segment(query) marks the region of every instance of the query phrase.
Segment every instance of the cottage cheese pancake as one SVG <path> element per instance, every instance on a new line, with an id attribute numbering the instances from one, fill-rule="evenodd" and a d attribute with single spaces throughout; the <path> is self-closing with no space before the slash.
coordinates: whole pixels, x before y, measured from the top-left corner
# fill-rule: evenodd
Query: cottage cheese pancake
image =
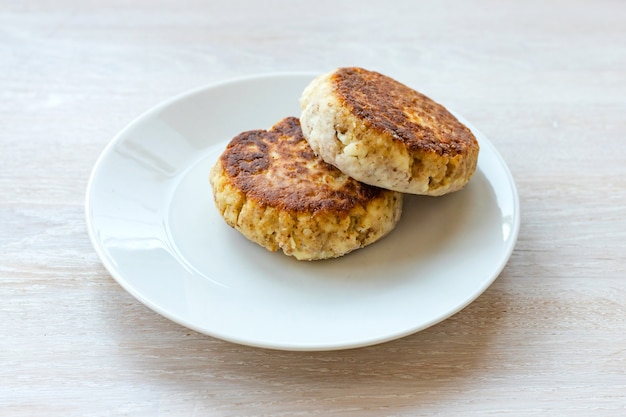
<path id="1" fill-rule="evenodd" d="M 301 119 L 303 134 L 315 152 L 323 159 L 358 180 L 376 186 L 401 192 L 437 196 L 461 189 L 467 184 L 476 169 L 479 146 L 471 131 L 442 106 L 424 95 L 387 76 L 360 68 L 340 68 L 332 72 L 319 76 L 304 90 L 300 100 L 302 110 Z"/>
<path id="2" fill-rule="evenodd" d="M 402 206 L 402 194 L 361 183 L 343 173 L 317 156 L 304 138 L 297 118 L 290 117 L 282 120 L 269 130 L 255 130 L 242 133 L 234 137 L 209 173 L 216 206 L 227 224 L 239 231 L 250 240 L 272 251 L 280 250 L 300 260 L 312 260 L 338 257 L 377 241 L 392 230 L 400 218 Z"/>

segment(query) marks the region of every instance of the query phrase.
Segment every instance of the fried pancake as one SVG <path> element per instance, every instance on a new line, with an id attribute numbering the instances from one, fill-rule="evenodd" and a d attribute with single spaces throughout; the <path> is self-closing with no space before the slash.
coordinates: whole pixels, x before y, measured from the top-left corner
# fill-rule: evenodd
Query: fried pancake
<path id="1" fill-rule="evenodd" d="M 216 206 L 227 224 L 239 231 L 250 240 L 272 251 L 280 250 L 300 260 L 314 260 L 338 257 L 356 249 L 371 244 L 391 231 L 400 219 L 403 194 L 360 183 L 317 157 L 304 138 L 298 118 L 290 117 L 282 120 L 269 130 L 255 130 L 242 133 L 234 137 L 209 173 Z"/>
<path id="2" fill-rule="evenodd" d="M 438 196 L 463 188 L 475 172 L 479 150 L 478 142 L 470 130 L 460 122 L 445 108 L 424 95 L 387 76 L 360 68 L 340 68 L 332 72 L 319 76 L 308 85 L 300 99 L 302 111 L 301 119 L 303 134 L 315 152 L 323 159 L 359 181 L 383 188 L 408 193 Z"/>

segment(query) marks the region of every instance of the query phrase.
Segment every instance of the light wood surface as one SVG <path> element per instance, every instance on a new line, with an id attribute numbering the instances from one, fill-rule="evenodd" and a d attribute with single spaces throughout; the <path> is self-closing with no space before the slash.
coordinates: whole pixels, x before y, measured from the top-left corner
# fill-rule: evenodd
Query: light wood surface
<path id="1" fill-rule="evenodd" d="M 626 416 L 626 2 L 617 0 L 525 1 L 256 1 L 30 0 L 0 4 L 0 251 L 0 416 L 166 416 L 298 416 L 321 415 L 362 416 Z M 471 305 L 444 322 L 400 340 L 361 349 L 313 353 L 264 350 L 226 343 L 181 327 L 154 313 L 124 291 L 102 266 L 87 237 L 83 208 L 88 177 L 98 155 L 115 134 L 140 113 L 175 94 L 226 78 L 279 71 L 324 71 L 347 65 L 363 66 L 399 78 L 459 112 L 487 135 L 502 154 L 518 183 L 522 210 L 522 226 L 515 252 L 497 281 Z"/>

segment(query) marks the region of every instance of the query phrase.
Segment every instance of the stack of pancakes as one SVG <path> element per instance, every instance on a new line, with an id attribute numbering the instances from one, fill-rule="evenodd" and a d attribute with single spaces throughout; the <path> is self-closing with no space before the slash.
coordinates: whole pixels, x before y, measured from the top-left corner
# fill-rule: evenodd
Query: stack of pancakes
<path id="1" fill-rule="evenodd" d="M 316 78 L 306 87 L 300 99 L 302 112 L 300 118 L 289 117 L 280 121 L 270 129 L 244 132 L 233 138 L 210 172 L 210 179 L 217 208 L 226 222 L 249 239 L 272 251 L 281 250 L 299 260 L 313 260 L 339 257 L 378 240 L 393 230 L 401 217 L 403 193 L 439 196 L 462 189 L 468 182 L 476 169 L 479 146 L 472 132 L 442 106 L 422 94 L 387 76 L 360 68 L 340 68 Z"/>

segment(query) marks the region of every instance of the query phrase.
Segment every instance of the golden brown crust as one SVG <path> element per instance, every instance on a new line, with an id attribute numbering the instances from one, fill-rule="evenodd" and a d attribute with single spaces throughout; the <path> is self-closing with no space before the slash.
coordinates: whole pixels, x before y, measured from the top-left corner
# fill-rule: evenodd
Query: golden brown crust
<path id="1" fill-rule="evenodd" d="M 357 206 L 362 206 L 385 192 L 379 188 L 361 183 L 348 177 L 336 168 L 317 157 L 304 138 L 298 118 L 290 117 L 282 120 L 269 130 L 257 130 L 241 133 L 232 140 L 220 158 L 221 164 L 234 187 L 245 193 L 247 199 L 253 199 L 263 206 L 270 206 L 281 210 L 295 213 L 324 211 L 347 212 Z"/>
<path id="2" fill-rule="evenodd" d="M 352 114 L 363 122 L 367 127 L 403 143 L 409 151 L 431 152 L 443 156 L 453 156 L 471 152 L 478 147 L 477 141 L 469 129 L 460 122 L 442 106 L 422 94 L 391 78 L 379 73 L 355 67 L 337 69 L 331 77 L 338 99 Z"/>

